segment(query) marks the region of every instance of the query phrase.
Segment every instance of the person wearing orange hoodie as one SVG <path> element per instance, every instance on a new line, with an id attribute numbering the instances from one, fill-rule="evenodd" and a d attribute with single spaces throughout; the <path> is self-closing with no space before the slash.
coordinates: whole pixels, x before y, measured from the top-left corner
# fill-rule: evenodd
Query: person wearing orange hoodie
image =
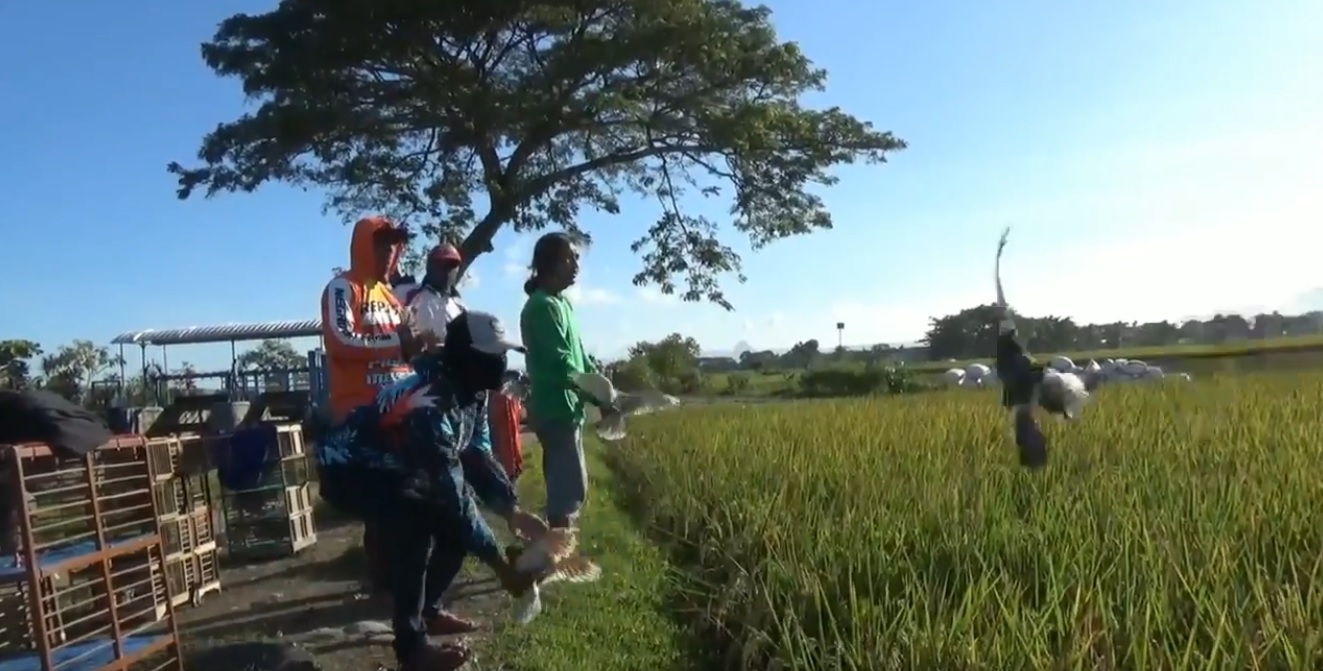
<path id="1" fill-rule="evenodd" d="M 326 351 L 327 377 L 332 423 L 340 423 L 357 407 L 374 402 L 380 389 L 408 376 L 412 371 L 400 354 L 400 340 L 396 331 L 400 323 L 402 306 L 394 294 L 389 280 L 395 273 L 399 258 L 409 240 L 408 232 L 382 216 L 362 218 L 354 225 L 351 237 L 349 267 L 329 282 L 322 294 L 322 335 Z M 375 528 L 365 524 L 363 542 L 368 557 L 371 587 L 375 593 L 389 589 L 387 570 Z"/>

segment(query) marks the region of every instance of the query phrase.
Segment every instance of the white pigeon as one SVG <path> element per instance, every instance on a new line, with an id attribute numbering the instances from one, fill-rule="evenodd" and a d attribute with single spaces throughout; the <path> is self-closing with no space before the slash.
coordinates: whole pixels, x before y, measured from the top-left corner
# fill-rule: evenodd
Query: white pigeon
<path id="1" fill-rule="evenodd" d="M 514 619 L 521 624 L 527 624 L 537 617 L 543 609 L 540 593 L 540 586 L 559 581 L 577 583 L 595 582 L 602 574 L 600 567 L 590 560 L 577 555 L 577 530 L 570 528 L 550 528 L 544 520 L 530 513 L 518 511 L 510 524 L 517 534 L 528 543 L 523 549 L 511 554 L 510 559 L 517 572 L 534 576 L 534 583 L 515 603 Z"/>
<path id="2" fill-rule="evenodd" d="M 615 389 L 611 381 L 600 373 L 580 373 L 575 375 L 574 382 L 583 391 L 604 404 L 608 404 L 619 411 L 614 413 L 604 413 L 597 425 L 597 434 L 604 440 L 613 441 L 625 438 L 625 419 L 630 416 L 650 413 L 675 407 L 681 404 L 678 398 L 653 390 L 648 390 L 635 393 L 621 392 Z"/>

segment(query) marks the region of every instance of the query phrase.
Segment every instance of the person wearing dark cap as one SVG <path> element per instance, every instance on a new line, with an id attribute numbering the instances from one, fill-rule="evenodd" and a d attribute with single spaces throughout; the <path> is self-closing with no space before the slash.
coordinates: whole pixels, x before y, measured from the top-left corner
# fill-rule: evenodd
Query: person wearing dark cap
<path id="1" fill-rule="evenodd" d="M 504 480 L 495 461 L 465 462 L 462 454 L 478 424 L 482 396 L 504 383 L 508 352 L 524 349 L 508 338 L 500 322 L 489 313 L 465 312 L 450 323 L 443 342 L 407 317 L 400 333 L 414 371 L 409 377 L 380 391 L 376 402 L 363 405 L 314 449 L 323 499 L 341 512 L 372 521 L 385 537 L 392 577 L 394 648 L 401 671 L 434 671 L 458 669 L 471 658 L 471 651 L 461 644 L 431 645 L 426 636 L 434 633 L 442 595 L 457 575 L 466 556 L 472 555 L 493 569 L 505 590 L 518 597 L 533 586 L 531 577 L 515 571 L 477 507 L 478 499 L 513 526 L 519 511 L 517 496 L 512 486 L 487 486 Z"/>
<path id="2" fill-rule="evenodd" d="M 457 248 L 449 244 L 442 244 L 432 248 L 427 257 L 425 273 L 421 283 L 406 295 L 405 308 L 412 313 L 421 327 L 444 338 L 445 325 L 465 310 L 457 289 L 462 258 Z"/>

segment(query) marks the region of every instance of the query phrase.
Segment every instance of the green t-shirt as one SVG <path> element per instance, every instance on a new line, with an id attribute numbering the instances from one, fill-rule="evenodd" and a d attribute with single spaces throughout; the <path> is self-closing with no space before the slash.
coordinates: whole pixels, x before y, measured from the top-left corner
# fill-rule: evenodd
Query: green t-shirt
<path id="1" fill-rule="evenodd" d="M 582 422 L 585 414 L 585 404 L 572 380 L 575 373 L 596 372 L 584 349 L 572 304 L 563 296 L 549 294 L 539 289 L 530 295 L 521 312 L 521 331 L 522 341 L 527 350 L 525 360 L 530 386 L 527 402 L 530 418 L 558 421 Z"/>

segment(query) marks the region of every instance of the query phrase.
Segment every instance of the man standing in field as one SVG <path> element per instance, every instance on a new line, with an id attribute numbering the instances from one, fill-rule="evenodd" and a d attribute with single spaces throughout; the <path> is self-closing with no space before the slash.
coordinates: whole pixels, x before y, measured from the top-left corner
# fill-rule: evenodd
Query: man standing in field
<path id="1" fill-rule="evenodd" d="M 398 261 L 409 237 L 407 231 L 378 216 L 361 219 L 354 226 L 351 238 L 349 267 L 329 282 L 322 294 L 322 334 L 325 345 L 331 421 L 339 425 L 354 408 L 374 402 L 380 389 L 409 375 L 412 369 L 400 357 L 400 341 L 396 332 L 401 319 L 401 305 L 393 293 L 389 279 L 394 275 Z M 363 543 L 369 559 L 370 581 L 373 592 L 388 589 L 388 578 L 373 525 L 365 525 Z"/>

